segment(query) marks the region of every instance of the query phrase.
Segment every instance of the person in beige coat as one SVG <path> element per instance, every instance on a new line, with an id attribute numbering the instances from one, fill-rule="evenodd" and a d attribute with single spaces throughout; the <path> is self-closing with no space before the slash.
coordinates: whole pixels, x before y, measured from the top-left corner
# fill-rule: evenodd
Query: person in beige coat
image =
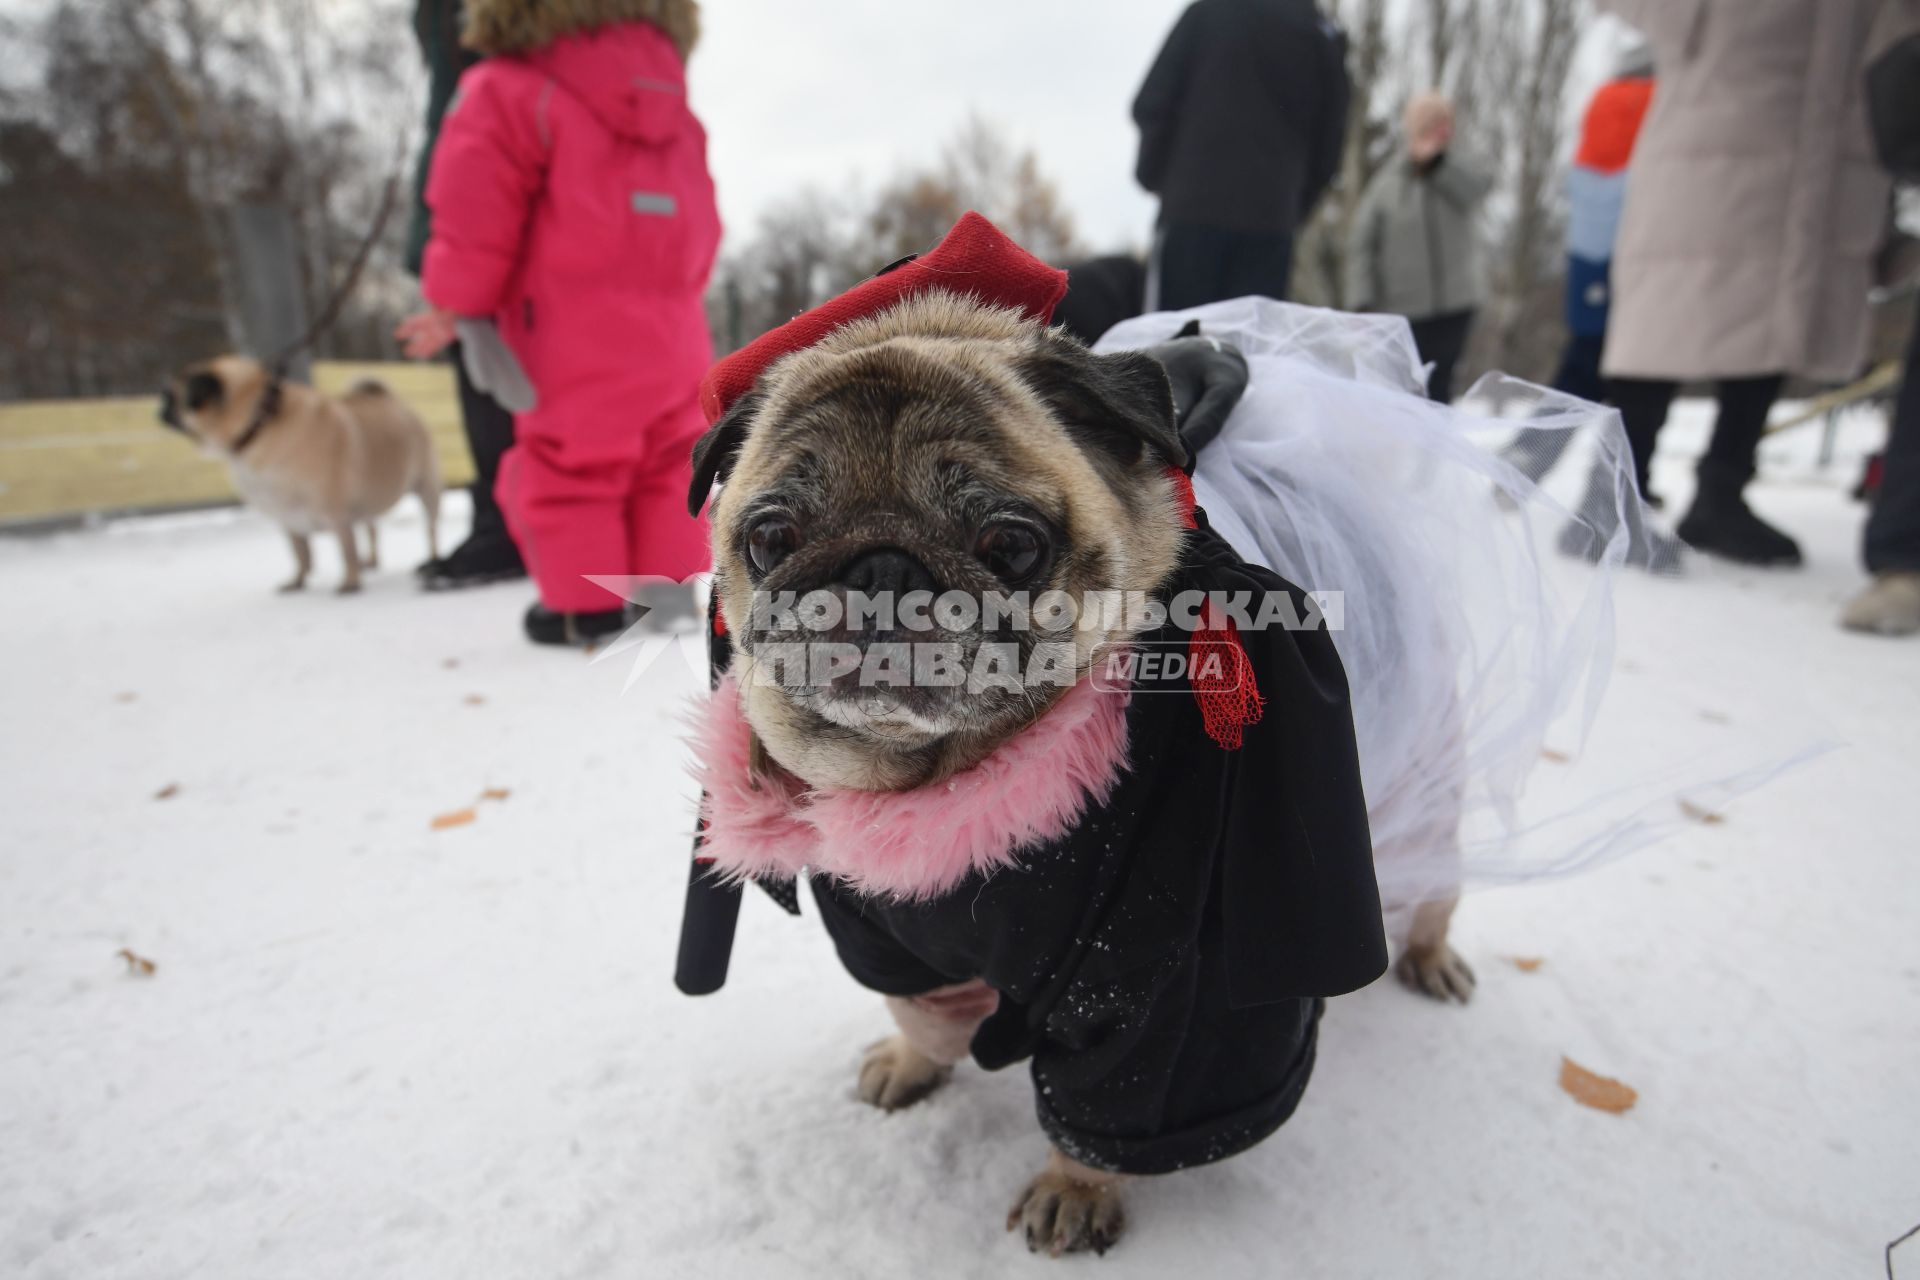
<path id="1" fill-rule="evenodd" d="M 1856 374 L 1865 356 L 1872 260 L 1888 226 L 1889 180 L 1875 159 L 1864 116 L 1863 67 L 1875 29 L 1913 7 L 1912 0 L 1596 0 L 1596 7 L 1638 27 L 1651 42 L 1661 79 L 1635 152 L 1613 269 L 1614 302 L 1603 363 L 1645 482 L 1647 460 L 1680 383 L 1701 378 L 1718 382 L 1720 404 L 1712 444 L 1699 465 L 1697 496 L 1677 532 L 1695 547 L 1754 564 L 1798 564 L 1798 544 L 1751 513 L 1743 498 L 1767 416 L 1787 374 L 1837 381 Z"/>

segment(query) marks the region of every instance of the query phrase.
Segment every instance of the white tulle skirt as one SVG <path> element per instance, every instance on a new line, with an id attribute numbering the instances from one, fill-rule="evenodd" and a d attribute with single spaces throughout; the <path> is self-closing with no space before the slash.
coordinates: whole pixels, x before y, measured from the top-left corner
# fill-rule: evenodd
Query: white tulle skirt
<path id="1" fill-rule="evenodd" d="M 1708 807 L 1755 783 L 1780 762 L 1704 778 L 1657 767 L 1623 783 L 1618 771 L 1582 790 L 1577 759 L 1605 692 L 1613 660 L 1612 580 L 1631 561 L 1674 555 L 1672 541 L 1646 521 L 1625 436 L 1614 411 L 1495 374 L 1480 380 L 1459 408 L 1429 402 L 1408 324 L 1397 317 L 1353 315 L 1248 298 L 1123 322 L 1100 340 L 1100 351 L 1142 347 L 1170 338 L 1190 320 L 1247 357 L 1251 384 L 1220 435 L 1200 453 L 1193 483 L 1201 506 L 1235 549 L 1310 591 L 1338 593 L 1336 645 L 1347 669 L 1382 896 L 1391 922 L 1402 924 L 1413 905 L 1455 894 L 1465 882 L 1510 882 L 1573 870 L 1656 839 L 1686 822 L 1681 793 Z M 1573 492 L 1563 502 L 1507 460 L 1553 446 L 1565 447 Z M 1570 763 L 1573 786 L 1558 778 L 1552 806 L 1522 803 L 1529 781 L 1547 758 Z"/>

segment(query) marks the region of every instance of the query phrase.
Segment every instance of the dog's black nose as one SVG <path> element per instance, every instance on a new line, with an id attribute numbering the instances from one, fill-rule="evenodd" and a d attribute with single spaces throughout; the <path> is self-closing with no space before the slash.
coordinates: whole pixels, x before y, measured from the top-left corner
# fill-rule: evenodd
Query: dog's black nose
<path id="1" fill-rule="evenodd" d="M 157 415 L 160 422 L 171 429 L 183 430 L 178 414 L 176 399 L 171 387 L 162 387 L 161 400 Z"/>
<path id="2" fill-rule="evenodd" d="M 863 551 L 843 567 L 839 575 L 839 582 L 850 590 L 860 591 L 871 597 L 883 593 L 890 593 L 897 597 L 916 590 L 938 593 L 937 583 L 930 571 L 917 559 L 903 550 L 893 547 L 879 547 Z"/>

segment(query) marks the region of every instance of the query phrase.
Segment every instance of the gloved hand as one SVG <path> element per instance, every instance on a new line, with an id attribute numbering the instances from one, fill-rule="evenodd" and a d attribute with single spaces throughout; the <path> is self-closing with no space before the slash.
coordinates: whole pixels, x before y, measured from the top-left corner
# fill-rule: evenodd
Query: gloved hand
<path id="1" fill-rule="evenodd" d="M 1215 338 L 1199 336 L 1196 322 L 1182 330 L 1182 335 L 1144 350 L 1164 365 L 1172 386 L 1177 423 L 1190 454 L 1195 455 L 1219 433 L 1249 382 L 1247 361 L 1237 350 Z"/>
<path id="2" fill-rule="evenodd" d="M 536 391 L 519 362 L 490 319 L 459 317 L 456 324 L 463 362 L 471 380 L 477 388 L 487 393 L 510 412 L 523 413 L 532 410 L 537 404 Z"/>

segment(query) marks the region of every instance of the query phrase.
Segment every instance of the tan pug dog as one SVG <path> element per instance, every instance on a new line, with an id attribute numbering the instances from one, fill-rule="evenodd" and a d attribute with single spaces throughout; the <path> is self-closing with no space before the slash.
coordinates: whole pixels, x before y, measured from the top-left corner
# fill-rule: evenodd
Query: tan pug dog
<path id="1" fill-rule="evenodd" d="M 359 591 L 362 567 L 379 567 L 377 520 L 409 492 L 418 495 L 426 512 L 429 555 L 437 559 L 437 521 L 441 479 L 430 435 L 419 416 L 381 384 L 366 380 L 336 399 L 304 384 L 272 379 L 260 361 L 231 354 L 185 367 L 164 389 L 160 420 L 193 439 L 207 455 L 223 460 L 241 497 L 280 524 L 287 531 L 296 561 L 296 575 L 279 589 L 292 592 L 304 588 L 312 567 L 311 535 L 330 532 L 340 541 L 344 567 L 340 593 Z M 355 525 L 365 526 L 367 547 L 364 559 L 356 543 Z"/>
<path id="2" fill-rule="evenodd" d="M 771 366 L 756 389 L 702 439 L 695 456 L 694 505 L 698 509 L 717 474 L 727 478 L 713 509 L 715 590 L 727 618 L 748 619 L 756 591 L 832 589 L 985 593 L 1031 583 L 1083 600 L 1090 591 L 1154 591 L 1175 569 L 1182 535 L 1166 458 L 1181 456 L 1166 376 L 1153 358 L 1137 353 L 1097 357 L 1057 331 L 950 294 L 934 292 L 849 326 Z M 1045 711 L 1062 688 L 971 691 L 958 687 L 787 687 L 744 678 L 754 653 L 743 650 L 734 661 L 759 762 L 768 760 L 815 787 L 891 790 L 922 786 L 974 764 Z M 867 1051 L 857 1086 L 863 1100 L 890 1110 L 919 1100 L 944 1080 L 999 997 L 978 981 L 912 998 L 887 999 L 900 1033 Z M 1120 1233 L 1119 1175 L 1092 1169 L 1055 1150 L 1008 1219 L 1054 1250 L 1103 1249 Z M 1024 656 L 1035 643 L 1071 638 L 1081 673 L 1118 631 L 1084 628 L 1055 635 L 1035 629 L 1016 635 Z M 980 628 L 941 625 L 923 638 L 956 644 L 968 654 L 986 638 Z"/>
<path id="3" fill-rule="evenodd" d="M 1057 634 L 1037 628 L 999 635 L 929 610 L 933 626 L 912 638 L 955 646 L 966 660 L 989 639 L 1019 643 L 1023 661 L 1037 645 L 1069 641 L 1081 677 L 1100 648 L 1129 636 L 1120 617 L 1108 628 L 1084 626 L 1094 593 L 1156 592 L 1176 576 L 1182 536 L 1170 463 L 1184 457 L 1166 371 L 1145 352 L 1094 355 L 1074 340 L 1009 311 L 934 290 L 833 331 L 816 343 L 776 360 L 696 445 L 691 505 L 698 511 L 717 477 L 724 482 L 711 508 L 716 596 L 734 642 L 732 675 L 751 734 L 750 771 L 763 780 L 782 770 L 816 790 L 906 790 L 942 780 L 976 763 L 1045 713 L 1065 687 L 1030 683 L 1016 691 L 945 684 L 876 687 L 853 680 L 802 683 L 754 677 L 777 645 L 820 640 L 866 648 L 896 636 L 862 626 L 812 630 L 801 616 L 755 615 L 756 602 L 784 593 L 956 591 L 973 597 L 1014 588 L 1066 593 L 1083 625 Z M 858 1074 L 857 1096 L 888 1111 L 914 1103 L 944 1083 L 1001 997 L 978 979 L 886 1001 L 899 1033 L 868 1048 Z M 1045 1252 L 1103 1251 L 1121 1232 L 1120 1175 L 1092 1168 L 1056 1148 L 1014 1207 L 1007 1224 Z M 1415 910 L 1400 977 L 1434 997 L 1465 999 L 1473 979 L 1445 941 L 1452 899 Z M 1446 844 L 1452 831 L 1420 834 Z"/>

